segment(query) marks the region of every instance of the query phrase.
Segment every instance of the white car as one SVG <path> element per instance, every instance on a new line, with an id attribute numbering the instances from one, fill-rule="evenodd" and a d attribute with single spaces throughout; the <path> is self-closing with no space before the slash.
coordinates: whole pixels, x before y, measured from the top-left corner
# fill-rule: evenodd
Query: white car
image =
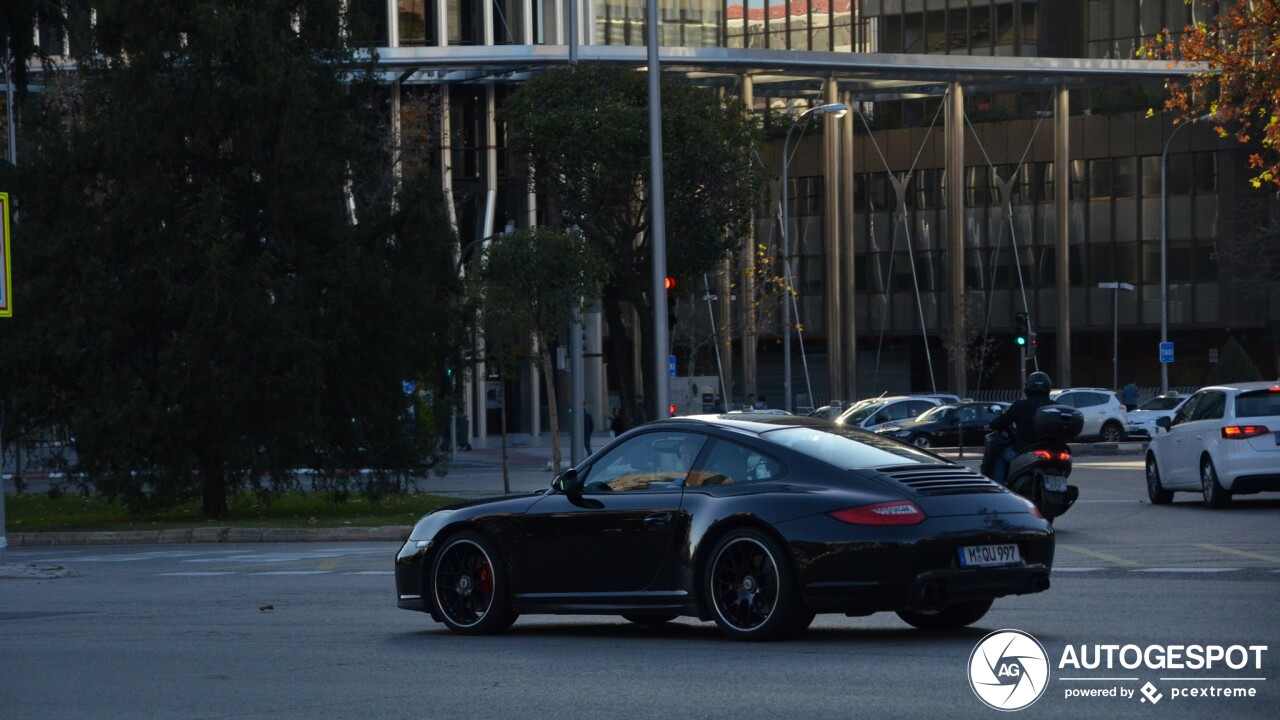
<path id="1" fill-rule="evenodd" d="M 1219 508 L 1229 504 L 1232 495 L 1280 491 L 1280 381 L 1230 384 L 1203 388 L 1191 396 L 1170 420 L 1157 420 L 1160 427 L 1167 427 L 1168 432 L 1157 435 L 1150 444 L 1146 456 L 1146 473 L 1149 498 L 1153 504 L 1169 503 L 1175 491 L 1201 492 L 1207 507 Z"/>
<path id="2" fill-rule="evenodd" d="M 1127 422 L 1127 412 L 1112 391 L 1101 388 L 1070 388 L 1051 391 L 1050 398 L 1055 403 L 1076 408 L 1081 412 L 1084 422 L 1078 439 L 1095 438 L 1107 442 L 1118 442 L 1123 439 Z"/>
<path id="3" fill-rule="evenodd" d="M 1134 410 L 1127 413 L 1126 437 L 1130 439 L 1137 439 L 1148 440 L 1155 437 L 1159 433 L 1165 431 L 1157 426 L 1157 420 L 1161 417 L 1172 418 L 1176 412 L 1185 402 L 1189 396 L 1176 393 L 1170 393 L 1155 397 L 1139 406 Z"/>
<path id="4" fill-rule="evenodd" d="M 856 427 L 868 430 L 873 430 L 913 420 L 926 411 L 943 403 L 939 400 L 931 397 L 909 396 L 877 398 L 875 401 L 856 404 L 839 417 L 836 422 L 847 427 Z"/>

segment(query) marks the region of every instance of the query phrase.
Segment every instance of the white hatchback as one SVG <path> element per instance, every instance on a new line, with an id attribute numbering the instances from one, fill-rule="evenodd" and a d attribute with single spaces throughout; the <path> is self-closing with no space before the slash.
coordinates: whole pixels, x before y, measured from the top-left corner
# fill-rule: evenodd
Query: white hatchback
<path id="1" fill-rule="evenodd" d="M 1280 381 L 1227 384 L 1203 388 L 1191 396 L 1171 419 L 1159 419 L 1158 424 L 1169 431 L 1153 437 L 1146 455 L 1146 473 L 1149 498 L 1153 504 L 1169 503 L 1175 491 L 1197 491 L 1202 493 L 1206 505 L 1214 509 L 1228 505 L 1232 495 L 1280 491 Z"/>

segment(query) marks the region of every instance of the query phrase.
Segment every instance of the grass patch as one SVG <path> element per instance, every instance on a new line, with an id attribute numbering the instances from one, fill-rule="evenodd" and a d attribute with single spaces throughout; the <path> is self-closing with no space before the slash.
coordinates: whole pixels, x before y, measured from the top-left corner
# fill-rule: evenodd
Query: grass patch
<path id="1" fill-rule="evenodd" d="M 457 498 L 423 494 L 391 496 L 375 501 L 356 496 L 343 503 L 334 502 L 324 494 L 294 492 L 265 503 L 249 494 L 229 497 L 229 516 L 215 521 L 201 518 L 201 504 L 197 501 L 144 516 L 130 516 L 123 504 L 110 502 L 97 495 L 86 497 L 69 493 L 55 500 L 40 494 L 5 495 L 6 527 L 9 532 L 166 530 L 206 527 L 282 528 L 410 525 L 427 512 L 458 502 Z"/>

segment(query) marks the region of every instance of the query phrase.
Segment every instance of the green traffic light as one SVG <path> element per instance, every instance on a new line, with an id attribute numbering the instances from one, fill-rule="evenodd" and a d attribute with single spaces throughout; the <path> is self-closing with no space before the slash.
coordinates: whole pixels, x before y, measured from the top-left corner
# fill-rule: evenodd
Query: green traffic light
<path id="1" fill-rule="evenodd" d="M 1019 346 L 1023 346 L 1026 345 L 1026 338 L 1021 336 L 1020 336 L 1016 338 L 1016 342 Z"/>

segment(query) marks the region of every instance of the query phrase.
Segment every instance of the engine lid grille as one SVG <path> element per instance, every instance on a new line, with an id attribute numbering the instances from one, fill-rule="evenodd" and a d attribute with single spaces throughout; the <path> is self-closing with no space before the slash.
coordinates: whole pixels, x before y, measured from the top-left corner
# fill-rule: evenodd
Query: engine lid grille
<path id="1" fill-rule="evenodd" d="M 1002 491 L 1001 486 L 975 471 L 963 466 L 911 465 L 902 465 L 876 468 L 883 476 L 908 487 L 920 494 L 928 496 L 969 493 L 993 493 Z"/>

